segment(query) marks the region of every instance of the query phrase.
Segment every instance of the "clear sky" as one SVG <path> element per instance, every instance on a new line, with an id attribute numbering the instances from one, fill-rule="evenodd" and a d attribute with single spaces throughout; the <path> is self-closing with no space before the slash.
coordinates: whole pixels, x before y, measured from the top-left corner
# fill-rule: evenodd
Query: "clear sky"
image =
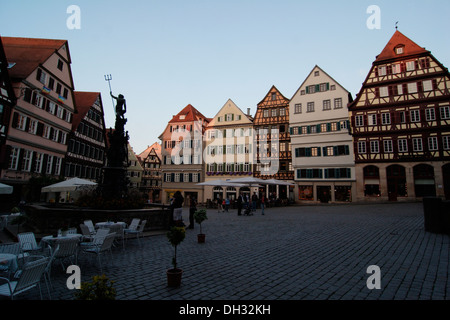
<path id="1" fill-rule="evenodd" d="M 107 128 L 114 126 L 114 112 L 105 75 L 112 74 L 111 84 L 114 95 L 121 93 L 126 97 L 128 107 L 126 128 L 129 132 L 131 145 L 136 153 L 140 153 L 156 141 L 171 118 L 190 103 L 207 117 L 213 117 L 230 98 L 245 112 L 249 107 L 254 116 L 258 104 L 274 84 L 287 99 L 292 97 L 314 66 L 318 65 L 355 96 L 358 92 L 376 56 L 380 53 L 395 31 L 397 20 L 399 30 L 419 45 L 431 51 L 446 67 L 450 67 L 450 24 L 448 20 L 450 1 L 446 0 L 368 0 L 317 0 L 313 1 L 293 0 L 163 0 L 155 1 L 133 0 L 121 1 L 89 0 L 0 0 L 0 35 L 9 36 L 60 39 L 69 40 L 75 91 L 101 91 Z M 74 21 L 66 10 L 71 4 L 80 8 L 80 29 L 67 28 L 67 20 Z M 375 12 L 366 13 L 370 5 L 379 6 L 379 19 L 373 19 Z M 379 21 L 379 29 L 369 29 L 367 24 L 376 26 Z"/>

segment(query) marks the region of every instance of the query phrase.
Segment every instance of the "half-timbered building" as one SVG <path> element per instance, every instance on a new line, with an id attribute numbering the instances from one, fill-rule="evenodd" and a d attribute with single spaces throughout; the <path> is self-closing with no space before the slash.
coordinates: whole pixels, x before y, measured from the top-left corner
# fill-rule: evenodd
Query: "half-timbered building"
<path id="1" fill-rule="evenodd" d="M 149 203 L 161 203 L 161 186 L 162 182 L 161 175 L 161 145 L 155 141 L 155 143 L 142 152 L 137 156 L 144 170 L 142 174 L 142 179 L 140 187 L 140 191 L 145 195 Z"/>
<path id="2" fill-rule="evenodd" d="M 382 51 L 376 58 L 355 100 L 349 104 L 356 166 L 358 199 L 368 200 L 375 199 L 407 201 L 427 196 L 450 196 L 450 76 L 447 69 L 427 50 L 421 47 L 397 30 Z"/>
<path id="3" fill-rule="evenodd" d="M 297 186 L 296 195 L 298 201 L 317 201 L 348 202 L 353 201 L 355 190 L 355 167 L 352 146 L 352 139 L 349 129 L 349 121 L 347 105 L 351 97 L 350 93 L 341 85 L 318 66 L 315 66 L 293 96 L 290 102 L 290 129 L 293 154 L 293 164 L 295 172 L 295 179 Z"/>
<path id="4" fill-rule="evenodd" d="M 273 85 L 266 95 L 257 105 L 257 110 L 254 118 L 255 142 L 256 150 L 254 154 L 255 170 L 254 174 L 256 178 L 267 179 L 274 179 L 286 181 L 293 181 L 294 175 L 292 164 L 291 139 L 289 129 L 289 99 L 282 95 L 280 91 Z M 275 197 L 281 199 L 288 199 L 292 192 L 287 185 L 267 185 L 265 190 L 267 197 Z"/>

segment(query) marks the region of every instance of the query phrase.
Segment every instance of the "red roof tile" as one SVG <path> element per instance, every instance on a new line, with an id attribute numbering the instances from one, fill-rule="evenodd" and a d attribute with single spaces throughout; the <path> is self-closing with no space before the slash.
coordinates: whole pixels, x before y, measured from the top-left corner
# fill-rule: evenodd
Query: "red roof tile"
<path id="1" fill-rule="evenodd" d="M 421 47 L 407 37 L 397 30 L 391 38 L 388 43 L 380 54 L 376 58 L 375 62 L 392 59 L 400 57 L 408 56 L 428 52 L 426 49 Z M 403 53 L 399 55 L 395 53 L 395 48 L 400 45 L 403 45 L 404 47 Z"/>
<path id="2" fill-rule="evenodd" d="M 23 79 L 29 76 L 39 65 L 43 63 L 56 51 L 60 49 L 63 45 L 67 45 L 67 41 L 65 40 L 40 39 L 36 38 L 3 37 L 2 37 L 2 40 L 7 59 L 9 63 L 17 63 L 14 67 L 9 70 L 11 78 Z"/>
<path id="3" fill-rule="evenodd" d="M 73 116 L 72 125 L 72 129 L 75 130 L 86 115 L 91 107 L 96 101 L 100 94 L 99 92 L 86 92 L 74 91 L 75 107 L 76 111 Z"/>
<path id="4" fill-rule="evenodd" d="M 169 123 L 186 122 L 198 121 L 201 119 L 206 120 L 204 121 L 209 122 L 208 118 L 207 118 L 191 105 L 189 104 L 182 110 L 169 121 Z"/>

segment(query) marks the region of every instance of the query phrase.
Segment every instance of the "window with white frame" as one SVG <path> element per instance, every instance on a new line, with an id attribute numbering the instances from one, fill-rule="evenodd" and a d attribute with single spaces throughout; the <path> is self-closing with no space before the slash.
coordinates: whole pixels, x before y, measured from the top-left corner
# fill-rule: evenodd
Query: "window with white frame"
<path id="1" fill-rule="evenodd" d="M 298 114 L 301 113 L 302 113 L 302 104 L 295 104 L 294 109 L 294 113 Z"/>
<path id="2" fill-rule="evenodd" d="M 267 109 L 263 110 L 263 117 L 269 117 L 269 111 L 270 110 Z"/>
<path id="3" fill-rule="evenodd" d="M 56 142 L 58 141 L 60 130 L 56 129 L 53 130 L 53 135 L 52 140 Z"/>
<path id="4" fill-rule="evenodd" d="M 281 116 L 285 116 L 286 115 L 286 111 L 285 108 L 280 108 L 279 111 L 279 115 Z"/>
<path id="5" fill-rule="evenodd" d="M 62 159 L 59 157 L 55 157 L 55 170 L 54 175 L 60 175 L 61 169 Z"/>
<path id="6" fill-rule="evenodd" d="M 398 151 L 404 153 L 402 152 L 407 152 L 408 150 L 408 148 L 407 139 L 399 139 L 398 142 Z"/>
<path id="7" fill-rule="evenodd" d="M 335 98 L 334 101 L 334 109 L 341 109 L 343 106 L 342 102 L 342 98 Z"/>
<path id="8" fill-rule="evenodd" d="M 428 140 L 428 147 L 430 151 L 434 151 L 438 150 L 438 142 L 437 137 L 429 137 Z"/>
<path id="9" fill-rule="evenodd" d="M 49 139 L 50 139 L 50 137 L 51 127 L 47 125 L 44 126 L 43 136 L 44 138 Z"/>
<path id="10" fill-rule="evenodd" d="M 381 76 L 385 76 L 386 74 L 386 66 L 381 66 L 379 67 L 378 68 L 378 75 Z"/>
<path id="11" fill-rule="evenodd" d="M 364 120 L 363 115 L 357 115 L 359 116 L 355 116 L 355 125 L 358 127 L 364 126 Z"/>
<path id="12" fill-rule="evenodd" d="M 433 108 L 428 108 L 426 109 L 425 110 L 426 120 L 428 121 L 432 121 L 436 119 L 435 113 L 435 109 Z"/>
<path id="13" fill-rule="evenodd" d="M 47 164 L 45 172 L 47 174 L 51 174 L 52 172 L 53 163 L 54 157 L 53 155 L 48 155 L 47 162 Z"/>
<path id="14" fill-rule="evenodd" d="M 37 173 L 41 173 L 42 172 L 43 154 L 41 153 L 35 153 L 35 170 L 33 170 Z"/>
<path id="15" fill-rule="evenodd" d="M 272 109 L 271 111 L 271 115 L 272 117 L 276 117 L 277 115 L 277 110 L 276 109 Z"/>
<path id="16" fill-rule="evenodd" d="M 175 173 L 174 178 L 174 182 L 180 182 L 180 173 Z"/>
<path id="17" fill-rule="evenodd" d="M 387 86 L 385 87 L 381 87 L 379 88 L 380 96 L 381 97 L 387 97 L 389 95 L 389 91 Z"/>
<path id="18" fill-rule="evenodd" d="M 22 167 L 22 171 L 29 172 L 31 171 L 31 167 L 33 154 L 33 151 L 29 150 L 24 150 L 23 152 Z"/>
<path id="19" fill-rule="evenodd" d="M 329 100 L 323 100 L 323 110 L 331 110 L 331 100 L 327 99 Z"/>
<path id="20" fill-rule="evenodd" d="M 25 131 L 26 127 L 26 125 L 27 117 L 21 114 L 19 114 L 18 118 L 17 129 L 24 131 Z"/>
<path id="21" fill-rule="evenodd" d="M 407 61 L 406 64 L 406 70 L 409 71 L 414 71 L 415 69 L 415 61 Z"/>
<path id="22" fill-rule="evenodd" d="M 20 148 L 16 147 L 13 147 L 11 150 L 9 162 L 8 167 L 8 169 L 15 170 L 17 170 L 18 166 L 19 155 L 20 153 Z"/>
<path id="23" fill-rule="evenodd" d="M 314 112 L 314 102 L 308 102 L 307 105 L 307 112 Z"/>
<path id="24" fill-rule="evenodd" d="M 364 141 L 359 141 L 358 144 L 358 153 L 361 154 L 365 154 L 366 152 L 366 142 Z"/>
<path id="25" fill-rule="evenodd" d="M 31 118 L 28 131 L 31 134 L 36 134 L 37 130 L 38 122 L 37 120 L 32 120 Z"/>
<path id="26" fill-rule="evenodd" d="M 424 81 L 423 82 L 423 90 L 426 91 L 432 91 L 433 89 L 432 80 L 426 80 Z"/>
<path id="27" fill-rule="evenodd" d="M 372 114 L 368 115 L 368 124 L 371 125 L 376 125 L 377 123 L 377 115 L 375 114 Z"/>
<path id="28" fill-rule="evenodd" d="M 418 110 L 411 110 L 410 112 L 410 116 L 411 122 L 420 122 L 420 111 Z"/>
<path id="29" fill-rule="evenodd" d="M 165 176 L 165 182 L 172 182 L 171 179 L 171 174 L 170 173 L 166 173 Z"/>
<path id="30" fill-rule="evenodd" d="M 370 142 L 370 149 L 371 153 L 379 153 L 379 141 L 377 140 L 373 140 L 371 141 Z"/>
<path id="31" fill-rule="evenodd" d="M 193 173 L 192 176 L 193 180 L 192 178 L 193 181 L 191 182 L 199 182 L 200 176 L 200 174 L 198 173 Z"/>
<path id="32" fill-rule="evenodd" d="M 382 113 L 381 116 L 382 120 L 382 124 L 385 125 L 391 124 L 391 118 L 390 113 Z"/>
<path id="33" fill-rule="evenodd" d="M 450 136 L 445 136 L 441 137 L 443 138 L 443 149 L 446 150 L 450 150 Z"/>
<path id="34" fill-rule="evenodd" d="M 440 115 L 441 119 L 450 119 L 450 106 L 442 106 L 444 107 L 440 107 Z"/>
<path id="35" fill-rule="evenodd" d="M 417 152 L 422 151 L 423 151 L 422 138 L 414 138 L 412 139 L 413 143 L 413 151 Z"/>
<path id="36" fill-rule="evenodd" d="M 393 145 L 392 140 L 385 140 L 383 141 L 384 147 L 384 152 L 387 153 L 392 153 L 393 151 Z"/>

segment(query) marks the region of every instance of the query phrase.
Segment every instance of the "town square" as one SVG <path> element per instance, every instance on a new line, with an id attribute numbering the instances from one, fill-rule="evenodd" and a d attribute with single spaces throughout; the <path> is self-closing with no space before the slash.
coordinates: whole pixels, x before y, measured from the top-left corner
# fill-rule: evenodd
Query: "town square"
<path id="1" fill-rule="evenodd" d="M 170 1 L 90 2 L 81 0 L 76 3 L 61 2 L 45 10 L 34 2 L 22 7 L 13 2 L 2 4 L 0 27 L 0 300 L 38 301 L 110 300 L 163 302 L 152 306 L 171 309 L 168 315 L 215 318 L 249 315 L 279 318 L 282 305 L 293 312 L 294 301 L 447 301 L 450 297 L 449 261 L 450 247 L 450 44 L 438 35 L 448 30 L 444 13 L 450 9 L 448 2 L 435 0 L 423 12 L 420 1 L 336 2 L 321 0 L 311 4 L 303 1 Z"/>

